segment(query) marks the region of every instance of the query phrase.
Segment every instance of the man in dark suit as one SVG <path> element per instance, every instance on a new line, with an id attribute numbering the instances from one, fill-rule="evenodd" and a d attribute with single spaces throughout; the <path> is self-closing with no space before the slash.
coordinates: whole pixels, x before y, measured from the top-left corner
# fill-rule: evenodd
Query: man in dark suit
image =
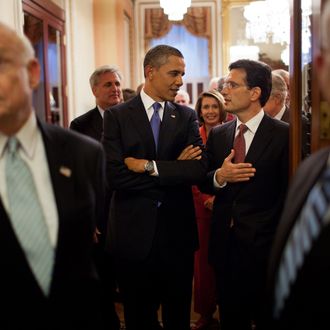
<path id="1" fill-rule="evenodd" d="M 101 329 L 101 318 L 99 314 L 99 286 L 92 260 L 93 237 L 99 210 L 103 207 L 105 164 L 104 153 L 100 144 L 77 134 L 61 128 L 42 123 L 37 120 L 32 107 L 32 94 L 40 80 L 40 67 L 30 43 L 25 37 L 21 37 L 8 27 L 0 23 L 0 210 L 0 249 L 2 269 L 0 276 L 0 286 L 2 305 L 0 316 L 1 329 L 49 329 L 53 330 L 66 329 Z M 22 224 L 27 229 L 33 225 L 36 230 L 45 230 L 44 244 L 34 245 L 34 241 L 25 239 L 34 236 L 28 230 L 22 231 Z M 26 181 L 15 182 L 15 176 L 21 177 L 24 171 Z M 18 193 L 24 188 L 26 194 L 22 196 Z M 17 150 L 10 148 L 18 143 Z M 14 162 L 16 167 L 7 166 Z M 40 219 L 38 224 L 34 221 Z"/>
<path id="2" fill-rule="evenodd" d="M 288 173 L 288 125 L 265 114 L 262 108 L 266 102 L 271 92 L 271 70 L 265 63 L 248 60 L 239 60 L 229 66 L 230 71 L 225 80 L 222 91 L 225 101 L 225 110 L 236 115 L 236 119 L 213 129 L 209 135 L 206 149 L 209 160 L 209 171 L 206 183 L 201 186 L 202 190 L 216 195 L 213 206 L 213 218 L 211 226 L 210 249 L 210 261 L 215 266 L 218 289 L 218 298 L 221 330 L 231 329 L 250 330 L 252 322 L 258 327 L 258 316 L 260 297 L 264 286 L 269 250 L 282 208 L 287 187 Z"/>
<path id="3" fill-rule="evenodd" d="M 96 107 L 90 110 L 86 113 L 74 119 L 70 124 L 70 128 L 81 133 L 89 136 L 99 141 L 101 140 L 103 129 L 103 121 L 104 111 L 121 102 L 122 95 L 121 86 L 121 82 L 122 78 L 121 74 L 117 68 L 108 65 L 104 65 L 96 69 L 91 76 L 89 82 L 96 101 Z"/>
<path id="4" fill-rule="evenodd" d="M 330 294 L 329 278 L 330 274 L 330 248 L 329 244 L 330 234 L 329 218 L 330 192 L 329 166 L 330 148 L 325 148 L 303 161 L 292 182 L 275 238 L 270 259 L 268 277 L 268 295 L 267 313 L 268 320 L 263 329 L 276 329 L 280 330 L 295 329 L 305 330 L 310 329 L 328 329 L 330 325 L 328 306 L 328 301 Z M 330 2 L 325 0 L 321 18 L 321 52 L 315 59 L 320 88 L 325 100 L 330 103 Z M 294 255 L 290 262 L 286 262 L 290 254 L 290 247 L 294 241 L 303 243 L 297 245 Z M 286 272 L 286 263 L 290 268 L 290 273 Z M 313 196 L 318 196 L 313 204 Z M 300 261 L 295 257 L 300 255 Z M 317 190 L 322 192 L 318 195 Z"/>
<path id="5" fill-rule="evenodd" d="M 91 75 L 89 80 L 92 91 L 95 97 L 96 107 L 84 114 L 71 121 L 70 128 L 78 132 L 88 136 L 100 142 L 103 131 L 103 121 L 104 111 L 121 102 L 121 82 L 122 78 L 121 74 L 117 68 L 108 65 L 104 65 L 96 69 Z M 109 208 L 111 197 L 111 191 L 106 188 L 105 207 L 102 221 L 98 221 L 97 234 L 98 240 L 94 247 L 94 257 L 97 269 L 101 280 L 102 288 L 102 304 L 103 318 L 107 325 L 112 330 L 119 330 L 120 326 L 120 321 L 116 312 L 114 302 L 119 296 L 116 290 L 117 286 L 114 266 L 111 257 L 105 252 L 104 247 L 106 229 L 108 220 Z"/>
<path id="6" fill-rule="evenodd" d="M 109 251 L 115 256 L 118 266 L 119 287 L 123 297 L 126 327 L 129 330 L 141 329 L 150 330 L 158 329 L 157 312 L 160 303 L 162 307 L 162 318 L 164 329 L 179 330 L 189 330 L 194 252 L 198 245 L 197 230 L 191 189 L 191 185 L 201 180 L 206 173 L 206 163 L 202 149 L 202 141 L 199 134 L 197 117 L 193 109 L 172 103 L 178 90 L 183 85 L 182 78 L 185 72 L 185 64 L 182 53 L 175 48 L 165 45 L 160 45 L 149 50 L 144 59 L 145 84 L 139 95 L 123 104 L 111 108 L 104 116 L 104 138 L 103 143 L 107 160 L 107 176 L 110 186 L 114 190 L 110 210 L 110 223 L 108 235 Z M 152 129 L 155 118 L 160 122 L 159 138 L 155 137 Z"/>
<path id="7" fill-rule="evenodd" d="M 288 92 L 287 85 L 284 79 L 279 74 L 275 73 L 279 71 L 272 71 L 272 87 L 271 94 L 267 102 L 264 107 L 264 111 L 269 115 L 274 118 L 285 122 L 290 123 L 290 110 L 286 102 Z M 306 158 L 310 153 L 310 130 L 309 128 L 310 126 L 308 118 L 301 112 L 302 135 L 301 133 L 302 143 L 302 158 Z"/>

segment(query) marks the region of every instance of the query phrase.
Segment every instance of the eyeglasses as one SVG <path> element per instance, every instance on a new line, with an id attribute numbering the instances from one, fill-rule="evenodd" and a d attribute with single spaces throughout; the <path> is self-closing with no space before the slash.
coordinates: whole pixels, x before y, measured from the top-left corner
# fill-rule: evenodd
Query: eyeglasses
<path id="1" fill-rule="evenodd" d="M 237 88 L 246 86 L 247 88 L 247 85 L 243 85 L 236 83 L 232 81 L 227 81 L 229 82 L 225 82 L 222 87 L 222 90 L 226 88 L 230 90 L 232 89 L 236 89 Z"/>

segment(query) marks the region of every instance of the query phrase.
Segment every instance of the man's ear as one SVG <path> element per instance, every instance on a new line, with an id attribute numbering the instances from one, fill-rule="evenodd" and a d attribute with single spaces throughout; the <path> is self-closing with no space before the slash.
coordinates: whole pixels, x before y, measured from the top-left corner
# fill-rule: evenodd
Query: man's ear
<path id="1" fill-rule="evenodd" d="M 253 87 L 251 90 L 252 94 L 251 92 L 251 101 L 256 101 L 260 98 L 261 94 L 261 90 L 260 87 Z"/>
<path id="2" fill-rule="evenodd" d="M 145 75 L 147 79 L 152 80 L 153 78 L 153 74 L 154 68 L 152 66 L 148 65 L 147 65 L 145 69 Z"/>
<path id="3" fill-rule="evenodd" d="M 28 62 L 27 67 L 29 78 L 29 83 L 32 89 L 35 89 L 38 85 L 40 81 L 40 71 L 41 73 L 40 65 L 37 59 L 33 59 Z"/>

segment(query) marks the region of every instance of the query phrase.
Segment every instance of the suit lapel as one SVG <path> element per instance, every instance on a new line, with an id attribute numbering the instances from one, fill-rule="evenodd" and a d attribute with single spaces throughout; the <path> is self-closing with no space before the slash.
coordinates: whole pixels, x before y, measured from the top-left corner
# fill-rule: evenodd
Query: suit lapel
<path id="1" fill-rule="evenodd" d="M 58 246 L 61 244 L 65 225 L 68 218 L 67 214 L 72 207 L 72 198 L 75 194 L 74 187 L 74 182 L 71 176 L 73 167 L 71 154 L 66 150 L 66 139 L 62 134 L 58 134 L 53 128 L 39 122 L 39 125 L 42 133 L 48 164 L 51 179 L 58 213 L 59 226 L 58 229 Z M 58 252 L 60 249 L 56 248 Z"/>
<path id="2" fill-rule="evenodd" d="M 245 159 L 245 162 L 255 163 L 263 153 L 264 149 L 267 147 L 271 140 L 273 135 L 273 130 L 274 128 L 272 120 L 266 115 L 265 114 L 256 132 L 249 149 Z"/>
<path id="3" fill-rule="evenodd" d="M 141 139 L 141 145 L 146 146 L 147 153 L 154 156 L 156 155 L 156 149 L 155 145 L 152 131 L 150 123 L 145 109 L 142 101 L 140 95 L 136 97 L 130 102 L 128 102 L 128 111 L 129 117 L 133 124 L 134 129 L 138 131 Z"/>
<path id="4" fill-rule="evenodd" d="M 94 132 L 95 130 L 96 136 L 101 136 L 103 131 L 103 119 L 100 113 L 99 112 L 98 108 L 96 107 L 97 108 L 93 109 L 92 122 L 92 124 L 91 122 Z"/>
<path id="5" fill-rule="evenodd" d="M 175 134 L 173 134 L 176 130 L 177 129 L 178 121 L 179 120 L 177 110 L 174 104 L 171 103 L 167 101 L 165 107 L 159 135 L 158 152 L 158 158 L 161 158 L 166 156 L 168 147 L 172 145 L 172 142 Z"/>
<path id="6" fill-rule="evenodd" d="M 236 128 L 237 122 L 236 120 L 232 120 L 234 121 L 229 122 L 227 127 L 225 131 L 225 137 L 223 142 L 224 144 L 224 151 L 225 149 L 226 158 L 230 153 L 230 152 L 233 147 L 235 135 Z"/>

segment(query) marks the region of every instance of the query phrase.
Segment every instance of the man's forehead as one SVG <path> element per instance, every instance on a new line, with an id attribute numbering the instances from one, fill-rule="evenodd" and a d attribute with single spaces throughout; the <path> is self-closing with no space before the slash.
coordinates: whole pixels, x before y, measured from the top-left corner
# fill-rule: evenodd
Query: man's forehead
<path id="1" fill-rule="evenodd" d="M 101 75 L 101 79 L 105 81 L 107 80 L 110 81 L 120 81 L 120 78 L 118 74 L 114 72 L 106 72 Z"/>
<path id="2" fill-rule="evenodd" d="M 246 73 L 244 69 L 239 68 L 235 68 L 231 70 L 230 71 L 225 79 L 225 81 L 228 81 L 232 79 L 245 79 L 246 77 Z"/>

